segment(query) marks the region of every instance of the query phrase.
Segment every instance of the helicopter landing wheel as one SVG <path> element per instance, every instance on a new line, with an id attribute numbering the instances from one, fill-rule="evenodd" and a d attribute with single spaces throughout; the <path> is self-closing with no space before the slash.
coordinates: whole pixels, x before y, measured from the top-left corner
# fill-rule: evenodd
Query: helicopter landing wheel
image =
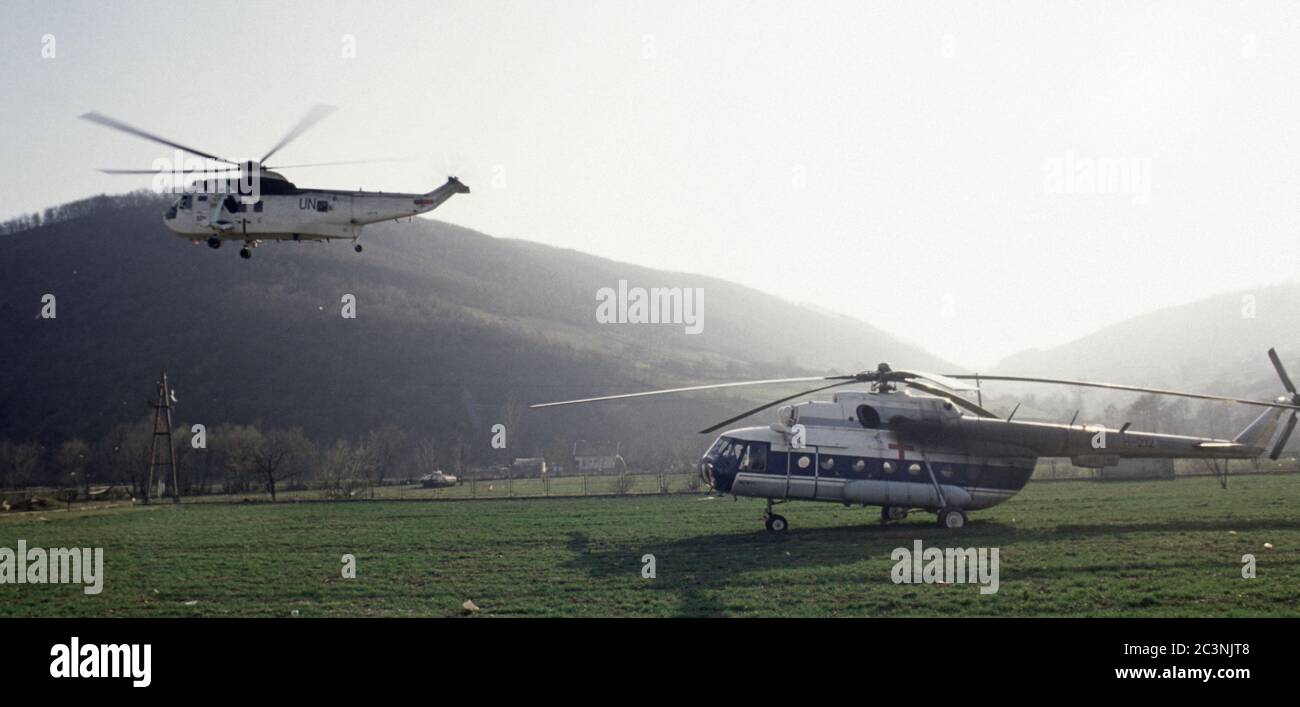
<path id="1" fill-rule="evenodd" d="M 354 247 L 355 252 L 360 253 L 361 253 L 363 249 L 362 245 L 358 243 Z"/>
<path id="2" fill-rule="evenodd" d="M 968 520 L 967 514 L 959 508 L 945 508 L 940 510 L 938 517 L 939 526 L 949 529 L 959 529 L 965 526 Z"/>
<path id="3" fill-rule="evenodd" d="M 882 506 L 881 513 L 882 522 L 888 523 L 900 521 L 906 518 L 908 514 L 908 509 L 900 506 Z"/>
<path id="4" fill-rule="evenodd" d="M 780 533 L 786 531 L 788 528 L 788 522 L 783 516 L 776 514 L 770 514 L 767 518 L 765 523 L 767 530 Z"/>
<path id="5" fill-rule="evenodd" d="M 247 247 L 243 247 L 239 252 L 241 258 L 246 259 L 250 259 L 252 254 L 251 250 Z"/>
<path id="6" fill-rule="evenodd" d="M 222 244 L 222 240 L 218 238 L 214 237 L 210 237 L 207 241 L 207 245 L 212 249 L 216 249 L 220 248 Z"/>

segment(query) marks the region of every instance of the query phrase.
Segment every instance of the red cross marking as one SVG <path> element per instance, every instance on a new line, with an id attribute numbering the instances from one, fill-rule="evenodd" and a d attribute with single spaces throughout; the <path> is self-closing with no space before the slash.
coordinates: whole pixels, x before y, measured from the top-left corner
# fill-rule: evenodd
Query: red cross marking
<path id="1" fill-rule="evenodd" d="M 914 451 L 914 446 L 903 444 L 896 444 L 892 443 L 887 446 L 891 449 L 897 449 L 899 453 L 899 462 L 907 461 L 906 460 L 904 455 L 905 451 Z"/>

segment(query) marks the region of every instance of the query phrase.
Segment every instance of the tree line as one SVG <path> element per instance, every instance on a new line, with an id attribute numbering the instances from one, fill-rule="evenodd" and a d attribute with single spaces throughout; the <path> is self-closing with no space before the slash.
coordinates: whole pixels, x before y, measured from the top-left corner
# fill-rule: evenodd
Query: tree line
<path id="1" fill-rule="evenodd" d="M 171 196 L 161 195 L 145 188 L 123 194 L 113 195 L 102 194 L 48 208 L 41 212 L 21 214 L 0 223 L 0 235 L 8 235 L 88 216 L 100 214 L 108 210 L 117 210 L 152 205 L 164 205 Z"/>

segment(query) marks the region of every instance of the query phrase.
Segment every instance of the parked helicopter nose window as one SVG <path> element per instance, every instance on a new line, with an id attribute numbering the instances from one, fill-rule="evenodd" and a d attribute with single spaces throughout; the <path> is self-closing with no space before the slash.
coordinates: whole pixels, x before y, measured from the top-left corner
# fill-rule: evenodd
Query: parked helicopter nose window
<path id="1" fill-rule="evenodd" d="M 857 407 L 856 412 L 858 422 L 865 428 L 872 429 L 878 428 L 880 424 L 880 418 L 878 412 L 870 406 L 864 404 Z"/>
<path id="2" fill-rule="evenodd" d="M 921 465 L 914 463 L 908 467 L 908 472 L 913 475 L 918 475 L 921 470 Z"/>
<path id="3" fill-rule="evenodd" d="M 866 467 L 865 460 L 859 459 L 854 462 L 853 466 L 853 470 L 860 473 L 864 471 Z"/>

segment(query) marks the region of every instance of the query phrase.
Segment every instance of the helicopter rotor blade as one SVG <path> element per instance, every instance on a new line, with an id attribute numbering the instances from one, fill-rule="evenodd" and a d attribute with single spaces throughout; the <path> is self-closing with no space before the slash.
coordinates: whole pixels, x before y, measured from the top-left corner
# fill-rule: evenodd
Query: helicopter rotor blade
<path id="1" fill-rule="evenodd" d="M 1269 348 L 1268 355 L 1286 390 L 1294 396 L 1297 395 L 1297 389 L 1284 368 L 1278 354 L 1274 348 Z"/>
<path id="2" fill-rule="evenodd" d="M 774 379 L 712 384 L 640 392 L 536 404 L 530 405 L 532 409 L 622 399 L 707 390 L 760 385 L 765 385 L 800 382 L 808 382 L 830 380 L 840 380 L 854 377 L 842 376 L 812 376 L 781 379 Z"/>
<path id="3" fill-rule="evenodd" d="M 1206 400 L 1229 402 L 1266 407 L 1300 410 L 1300 405 L 1275 401 L 1264 401 L 1154 388 L 1106 383 L 1061 379 L 981 374 L 977 376 L 972 374 L 947 374 L 952 378 L 968 380 L 977 378 L 981 381 L 998 381 L 1053 384 L 1096 388 L 1182 397 Z"/>
<path id="4" fill-rule="evenodd" d="M 116 130 L 139 137 L 205 158 L 238 166 L 239 163 L 179 144 L 96 112 L 89 112 L 80 116 L 82 119 Z"/>
<path id="5" fill-rule="evenodd" d="M 734 416 L 700 431 L 700 434 L 707 434 L 740 420 L 784 402 L 825 390 L 858 382 L 855 380 L 842 380 L 828 385 L 804 391 L 769 402 Z"/>
<path id="6" fill-rule="evenodd" d="M 268 166 L 266 169 L 276 170 L 302 168 L 349 165 L 403 161 L 407 158 L 378 158 L 376 159 L 355 160 L 317 163 L 298 164 L 286 165 L 277 165 L 273 167 Z"/>
<path id="7" fill-rule="evenodd" d="M 907 382 L 914 378 L 920 378 L 931 381 L 951 390 L 958 391 L 973 391 L 977 388 L 954 377 L 914 370 L 895 370 L 886 374 Z"/>
<path id="8" fill-rule="evenodd" d="M 981 417 L 994 418 L 1001 417 L 988 410 L 949 391 L 914 380 L 906 380 L 905 385 L 938 396 L 946 398 L 958 406 Z"/>
<path id="9" fill-rule="evenodd" d="M 275 153 L 336 110 L 336 107 L 323 104 L 318 104 L 313 107 L 261 158 L 260 163 L 264 163 Z"/>
<path id="10" fill-rule="evenodd" d="M 1279 435 L 1269 455 L 1271 460 L 1277 460 L 1280 456 L 1282 452 L 1297 424 L 1297 413 L 1292 412 L 1285 426 Z"/>

